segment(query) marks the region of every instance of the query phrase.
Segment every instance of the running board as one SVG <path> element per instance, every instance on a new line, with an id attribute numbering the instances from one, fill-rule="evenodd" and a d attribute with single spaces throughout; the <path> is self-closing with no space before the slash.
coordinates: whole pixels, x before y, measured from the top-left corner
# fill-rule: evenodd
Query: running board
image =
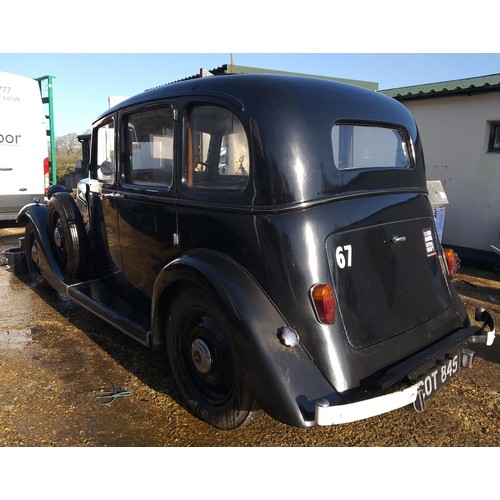
<path id="1" fill-rule="evenodd" d="M 151 325 L 149 316 L 135 307 L 134 304 L 121 298 L 108 284 L 105 280 L 93 280 L 72 285 L 67 286 L 67 295 L 76 302 L 96 315 L 133 338 L 142 344 L 149 347 L 150 343 L 150 335 Z"/>

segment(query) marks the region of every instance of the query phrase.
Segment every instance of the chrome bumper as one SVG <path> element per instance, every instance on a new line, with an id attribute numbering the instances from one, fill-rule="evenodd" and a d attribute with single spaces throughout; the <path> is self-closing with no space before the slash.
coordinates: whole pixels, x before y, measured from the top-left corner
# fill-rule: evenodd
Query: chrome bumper
<path id="1" fill-rule="evenodd" d="M 482 327 L 465 329 L 446 339 L 400 364 L 373 378 L 370 383 L 376 388 L 388 390 L 394 384 L 424 365 L 427 360 L 436 359 L 451 348 L 462 348 L 462 367 L 472 368 L 473 352 L 465 350 L 466 345 L 472 343 L 483 343 L 489 346 L 493 345 L 496 335 L 494 322 L 491 315 L 482 308 L 476 308 L 475 320 L 483 322 Z M 331 406 L 326 398 L 316 402 L 315 409 L 315 425 L 324 426 L 342 424 L 369 418 L 401 408 L 415 403 L 419 395 L 420 383 L 415 383 L 407 388 L 372 398 L 351 403 Z M 422 402 L 419 412 L 425 407 Z M 486 326 L 490 331 L 485 331 Z"/>
<path id="2" fill-rule="evenodd" d="M 418 383 L 403 390 L 366 400 L 349 404 L 333 406 L 328 406 L 328 402 L 318 401 L 315 408 L 315 423 L 320 426 L 335 425 L 347 423 L 383 414 L 414 403 L 418 394 Z"/>

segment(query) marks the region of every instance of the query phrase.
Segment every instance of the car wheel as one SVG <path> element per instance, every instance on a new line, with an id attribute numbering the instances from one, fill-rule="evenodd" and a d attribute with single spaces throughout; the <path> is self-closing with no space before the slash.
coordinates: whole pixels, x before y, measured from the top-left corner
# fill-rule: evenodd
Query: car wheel
<path id="1" fill-rule="evenodd" d="M 170 312 L 167 329 L 167 346 L 170 365 L 179 389 L 190 410 L 199 418 L 219 429 L 232 430 L 248 424 L 255 419 L 259 412 L 254 399 L 245 383 L 232 338 L 234 329 L 208 292 L 199 288 L 188 288 L 179 293 Z"/>
<path id="2" fill-rule="evenodd" d="M 33 224 L 32 222 L 28 222 L 25 229 L 25 237 L 24 242 L 26 262 L 31 279 L 36 288 L 42 290 L 46 290 L 50 288 L 50 285 L 43 275 L 40 268 L 39 257 L 40 256 L 39 245 L 36 239 Z"/>
<path id="3" fill-rule="evenodd" d="M 83 270 L 85 255 L 85 230 L 82 217 L 73 198 L 69 193 L 63 192 L 57 192 L 50 199 L 48 207 L 48 228 L 54 244 L 56 257 L 65 275 L 70 278 L 76 278 L 80 276 Z"/>

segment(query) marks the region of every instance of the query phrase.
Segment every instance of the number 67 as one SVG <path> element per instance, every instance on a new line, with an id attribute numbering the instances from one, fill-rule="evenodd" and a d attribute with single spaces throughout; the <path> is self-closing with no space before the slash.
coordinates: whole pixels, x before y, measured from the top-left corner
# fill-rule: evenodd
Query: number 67
<path id="1" fill-rule="evenodd" d="M 352 267 L 352 245 L 346 245 L 344 246 L 337 246 L 335 253 L 336 260 L 338 267 L 342 269 L 346 267 Z"/>

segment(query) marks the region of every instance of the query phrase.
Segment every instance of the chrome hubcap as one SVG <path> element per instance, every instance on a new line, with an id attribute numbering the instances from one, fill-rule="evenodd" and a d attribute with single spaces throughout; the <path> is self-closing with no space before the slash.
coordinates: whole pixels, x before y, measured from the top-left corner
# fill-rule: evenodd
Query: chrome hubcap
<path id="1" fill-rule="evenodd" d="M 61 248 L 63 245 L 63 234 L 62 230 L 60 226 L 57 226 L 54 230 L 54 241 L 57 248 Z"/>
<path id="2" fill-rule="evenodd" d="M 31 258 L 33 262 L 37 265 L 39 264 L 39 256 L 37 246 L 34 244 L 33 243 L 31 250 Z"/>
<path id="3" fill-rule="evenodd" d="M 191 355 L 194 365 L 199 372 L 205 374 L 209 372 L 212 366 L 212 356 L 208 345 L 201 339 L 197 338 L 192 342 L 191 349 Z"/>

